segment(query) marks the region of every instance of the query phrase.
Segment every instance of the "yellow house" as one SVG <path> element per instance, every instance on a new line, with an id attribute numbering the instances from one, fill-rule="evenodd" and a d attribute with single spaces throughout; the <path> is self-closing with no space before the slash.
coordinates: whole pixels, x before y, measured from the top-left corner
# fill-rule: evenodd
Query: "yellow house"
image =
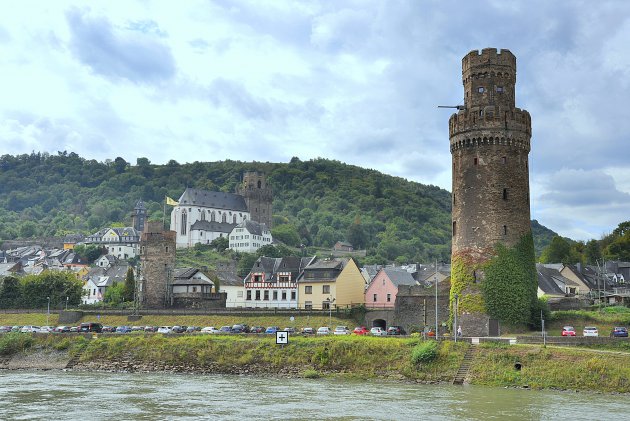
<path id="1" fill-rule="evenodd" d="M 353 259 L 346 258 L 321 259 L 306 267 L 298 280 L 298 307 L 304 309 L 329 309 L 331 305 L 334 308 L 345 308 L 364 304 L 365 281 L 359 269 Z"/>

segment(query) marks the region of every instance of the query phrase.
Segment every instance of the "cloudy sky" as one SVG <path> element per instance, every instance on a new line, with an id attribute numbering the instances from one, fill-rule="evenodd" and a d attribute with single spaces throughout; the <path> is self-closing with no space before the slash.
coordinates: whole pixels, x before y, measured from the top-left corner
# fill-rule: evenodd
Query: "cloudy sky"
<path id="1" fill-rule="evenodd" d="M 137 157 L 147 157 L 154 163 L 232 160 L 287 162 L 295 155 L 303 160 L 325 157 L 451 190 L 448 118 L 451 112 L 435 106 L 462 104 L 461 58 L 471 50 L 492 47 L 511 49 L 518 61 L 516 105 L 532 114 L 533 135 L 530 167 L 532 218 L 563 235 L 576 239 L 599 238 L 630 217 L 630 2 L 622 1 L 404 1 L 124 1 L 98 2 L 7 2 L 0 5 L 0 154 L 66 151 L 102 161 L 120 156 L 134 165 Z"/>

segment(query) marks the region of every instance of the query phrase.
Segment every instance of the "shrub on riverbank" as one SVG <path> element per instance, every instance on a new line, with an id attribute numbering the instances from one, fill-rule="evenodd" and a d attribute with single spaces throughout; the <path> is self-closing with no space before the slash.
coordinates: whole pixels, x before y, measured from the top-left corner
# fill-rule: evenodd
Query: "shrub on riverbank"
<path id="1" fill-rule="evenodd" d="M 10 356 L 23 351 L 31 347 L 34 341 L 32 335 L 13 332 L 0 335 L 0 355 L 6 356 Z"/>
<path id="2" fill-rule="evenodd" d="M 438 345 L 437 341 L 433 340 L 427 340 L 415 346 L 412 351 L 411 358 L 412 362 L 417 365 L 423 363 L 428 363 L 433 361 L 437 356 Z"/>

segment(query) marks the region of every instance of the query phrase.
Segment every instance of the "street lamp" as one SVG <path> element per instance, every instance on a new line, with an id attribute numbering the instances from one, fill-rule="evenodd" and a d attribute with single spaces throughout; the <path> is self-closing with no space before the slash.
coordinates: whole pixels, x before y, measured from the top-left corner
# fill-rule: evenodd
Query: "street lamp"
<path id="1" fill-rule="evenodd" d="M 68 310 L 68 306 L 69 298 L 67 295 L 66 300 L 66 311 Z"/>
<path id="2" fill-rule="evenodd" d="M 436 258 L 435 265 L 435 274 L 434 278 L 435 284 L 435 339 L 438 340 L 438 273 L 437 264 L 437 260 Z"/>
<path id="3" fill-rule="evenodd" d="M 332 329 L 332 304 L 335 300 L 334 298 L 330 297 L 328 298 L 329 310 L 329 324 Z"/>
<path id="4" fill-rule="evenodd" d="M 49 324 L 50 308 L 50 298 L 48 295 L 47 300 L 47 327 Z"/>

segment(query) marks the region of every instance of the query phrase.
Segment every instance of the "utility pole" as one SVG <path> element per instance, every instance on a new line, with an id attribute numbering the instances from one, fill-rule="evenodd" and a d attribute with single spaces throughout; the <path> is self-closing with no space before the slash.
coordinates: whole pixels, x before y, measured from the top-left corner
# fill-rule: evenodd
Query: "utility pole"
<path id="1" fill-rule="evenodd" d="M 435 285 L 435 335 L 436 341 L 438 338 L 438 287 L 437 266 L 437 260 L 436 258 L 435 265 L 435 273 L 434 277 Z"/>
<path id="2" fill-rule="evenodd" d="M 456 292 L 454 295 L 454 324 L 453 329 L 454 337 L 454 341 L 457 342 L 457 337 L 459 333 L 457 321 L 458 303 L 458 295 Z"/>

